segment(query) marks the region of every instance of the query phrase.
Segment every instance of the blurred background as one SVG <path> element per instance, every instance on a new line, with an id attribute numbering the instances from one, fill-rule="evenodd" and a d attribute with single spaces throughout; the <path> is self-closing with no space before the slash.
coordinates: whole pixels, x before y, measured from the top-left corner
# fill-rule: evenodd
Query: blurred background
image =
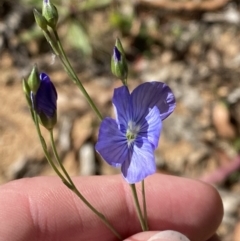
<path id="1" fill-rule="evenodd" d="M 104 116 L 112 115 L 111 101 L 113 89 L 120 86 L 121 82 L 112 75 L 110 69 L 110 62 L 112 51 L 116 37 L 120 38 L 124 47 L 129 65 L 129 85 L 131 90 L 141 83 L 154 80 L 166 82 L 172 88 L 177 100 L 177 107 L 173 114 L 164 121 L 160 142 L 156 154 L 158 172 L 203 180 L 215 186 L 219 191 L 223 199 L 225 211 L 223 222 L 218 232 L 223 241 L 240 241 L 240 111 L 240 4 L 239 0 L 120 0 L 54 0 L 59 12 L 58 31 L 71 62 L 90 95 L 96 102 Z M 76 86 L 71 82 L 58 59 L 52 52 L 41 31 L 35 24 L 32 12 L 34 7 L 41 11 L 42 2 L 38 0 L 0 0 L 0 158 L 0 183 L 2 184 L 14 179 L 43 175 L 54 175 L 44 157 L 22 90 L 21 80 L 28 75 L 35 62 L 40 70 L 49 74 L 58 91 L 58 123 L 54 133 L 60 155 L 65 166 L 71 175 L 106 175 L 120 172 L 104 163 L 94 151 L 94 145 L 97 139 L 99 121 Z M 43 131 L 47 140 L 49 140 L 47 132 Z"/>

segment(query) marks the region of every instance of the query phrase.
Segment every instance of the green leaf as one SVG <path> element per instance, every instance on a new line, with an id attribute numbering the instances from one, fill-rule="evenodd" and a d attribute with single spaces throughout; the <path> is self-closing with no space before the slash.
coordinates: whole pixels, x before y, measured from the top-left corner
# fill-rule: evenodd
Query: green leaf
<path id="1" fill-rule="evenodd" d="M 85 55 L 89 55 L 92 53 L 92 49 L 88 36 L 86 32 L 80 24 L 75 22 L 70 22 L 67 34 L 67 42 L 74 48 L 81 50 L 81 52 Z"/>

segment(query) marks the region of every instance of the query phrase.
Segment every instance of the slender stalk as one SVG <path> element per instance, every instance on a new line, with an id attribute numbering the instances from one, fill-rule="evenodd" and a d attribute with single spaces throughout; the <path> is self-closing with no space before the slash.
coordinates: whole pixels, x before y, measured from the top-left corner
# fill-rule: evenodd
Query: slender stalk
<path id="1" fill-rule="evenodd" d="M 55 45 L 55 41 L 53 41 L 51 35 L 48 31 L 44 32 L 44 35 L 46 39 L 52 48 L 55 53 L 60 59 L 70 77 L 72 78 L 74 83 L 78 86 L 87 100 L 89 104 L 95 112 L 101 121 L 103 117 L 83 86 L 74 70 L 71 65 L 67 57 L 63 48 L 57 32 L 57 31 L 53 29 L 53 32 L 57 42 L 57 46 Z M 118 239 L 122 240 L 121 236 L 114 228 L 102 213 L 98 212 L 85 198 L 78 190 L 62 164 L 59 158 L 56 148 L 53 136 L 53 133 L 51 129 L 50 133 L 52 148 L 56 159 L 61 169 L 65 175 L 67 179 L 68 180 L 67 185 L 83 202 L 91 211 L 95 213 L 112 232 Z M 57 170 L 55 166 L 51 165 L 57 173 L 58 175 L 59 171 Z M 64 180 L 66 180 L 65 177 Z"/>
<path id="2" fill-rule="evenodd" d="M 50 130 L 51 136 L 51 141 L 55 157 L 56 157 L 57 161 L 68 180 L 65 179 L 65 178 L 57 168 L 50 157 L 49 152 L 48 154 L 46 143 L 41 133 L 41 132 L 37 115 L 34 110 L 33 115 L 35 124 L 37 131 L 37 133 L 39 137 L 45 156 L 47 159 L 50 165 L 61 179 L 65 185 L 77 195 L 84 203 L 86 205 L 99 217 L 102 221 L 112 232 L 119 240 L 123 240 L 121 236 L 114 228 L 102 213 L 98 212 L 85 198 L 77 189 L 72 180 L 66 171 L 59 158 L 54 142 L 53 136 L 53 132 L 51 131 Z"/>
<path id="3" fill-rule="evenodd" d="M 76 82 L 73 72 L 69 68 L 69 66 L 66 60 L 64 60 L 63 55 L 58 46 L 58 45 L 55 44 L 55 41 L 53 41 L 51 35 L 49 31 L 43 31 L 45 37 L 47 41 L 52 48 L 53 52 L 58 56 L 63 65 L 65 70 L 70 77 L 70 79 L 71 77 L 73 81 L 76 85 L 77 80 Z"/>
<path id="4" fill-rule="evenodd" d="M 146 229 L 149 230 L 147 216 L 146 200 L 145 190 L 145 187 L 144 178 L 141 183 L 142 185 L 142 191 L 143 205 L 143 212 Z"/>
<path id="5" fill-rule="evenodd" d="M 147 227 L 146 227 L 144 219 L 142 213 L 139 203 L 138 197 L 137 195 L 136 188 L 135 184 L 130 184 L 131 189 L 133 196 L 135 206 L 136 210 L 141 226 L 141 227 L 143 231 L 147 231 Z"/>
<path id="6" fill-rule="evenodd" d="M 59 50 L 60 50 L 62 57 L 67 67 L 66 67 L 69 72 L 70 76 L 73 78 L 74 83 L 76 83 L 76 84 L 81 91 L 91 107 L 97 115 L 100 120 L 104 119 L 103 118 L 101 114 L 95 104 L 92 100 L 90 96 L 88 94 L 78 77 L 69 61 L 63 48 L 59 37 L 57 32 L 54 28 L 53 31 L 53 32 L 57 42 Z"/>
<path id="7" fill-rule="evenodd" d="M 59 157 L 55 144 L 53 135 L 53 131 L 51 129 L 50 134 L 50 136 L 52 148 L 54 153 L 54 155 L 60 167 L 71 185 L 69 188 L 80 198 L 87 207 L 99 217 L 102 221 L 112 232 L 118 239 L 122 240 L 122 238 L 121 236 L 114 228 L 104 215 L 96 210 L 87 200 L 78 190 L 72 180 L 62 163 Z"/>
<path id="8" fill-rule="evenodd" d="M 80 198 L 85 205 L 87 205 L 87 207 L 99 217 L 102 221 L 112 232 L 119 240 L 123 240 L 123 238 L 121 236 L 114 228 L 111 224 L 102 213 L 98 212 L 84 197 L 77 189 L 74 185 L 71 190 Z"/>
<path id="9" fill-rule="evenodd" d="M 67 72 L 72 79 L 73 81 L 78 87 L 81 91 L 91 107 L 97 115 L 100 120 L 104 119 L 103 118 L 101 114 L 95 104 L 92 100 L 90 96 L 88 94 L 78 77 L 70 63 L 62 46 L 60 39 L 56 30 L 54 29 L 53 28 L 53 32 L 56 39 L 57 45 L 56 47 L 55 42 L 54 40 L 53 42 L 51 35 L 49 31 L 43 31 L 43 33 L 46 39 L 52 48 L 55 54 L 59 57 Z"/>
<path id="10" fill-rule="evenodd" d="M 57 168 L 51 158 L 47 150 L 46 143 L 42 135 L 41 136 L 41 132 L 38 119 L 37 115 L 34 110 L 33 113 L 33 115 L 35 124 L 37 131 L 38 136 L 40 140 L 40 142 L 46 158 L 51 167 L 52 167 L 58 176 L 60 177 L 64 184 L 65 184 L 69 187 L 70 184 L 69 183 Z"/>
<path id="11" fill-rule="evenodd" d="M 47 41 L 52 48 L 55 54 L 58 56 L 60 55 L 59 49 L 55 45 L 54 41 L 52 41 L 51 35 L 49 31 L 43 31 L 43 33 Z"/>
<path id="12" fill-rule="evenodd" d="M 65 175 L 67 179 L 72 186 L 74 186 L 74 184 L 68 173 L 64 167 L 61 161 L 60 160 L 55 144 L 53 134 L 53 130 L 50 130 L 49 132 L 50 136 L 52 149 L 56 160 L 61 169 Z"/>

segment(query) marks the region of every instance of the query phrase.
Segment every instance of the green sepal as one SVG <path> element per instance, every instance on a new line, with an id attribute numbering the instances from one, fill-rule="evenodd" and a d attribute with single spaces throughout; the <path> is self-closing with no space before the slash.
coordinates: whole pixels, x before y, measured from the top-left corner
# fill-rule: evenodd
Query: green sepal
<path id="1" fill-rule="evenodd" d="M 51 116 L 51 118 L 47 116 L 43 113 L 39 114 L 37 114 L 39 122 L 39 123 L 47 129 L 50 130 L 52 130 L 57 122 L 57 114 L 56 112 L 52 118 Z"/>
<path id="2" fill-rule="evenodd" d="M 123 57 L 124 56 L 125 58 L 125 53 L 121 42 L 119 38 L 117 38 L 115 44 L 115 45 L 121 53 Z"/>
<path id="3" fill-rule="evenodd" d="M 38 26 L 44 31 L 48 30 L 47 29 L 48 24 L 47 21 L 43 15 L 36 10 L 38 9 L 33 9 L 33 13 L 35 18 L 35 20 Z"/>
<path id="4" fill-rule="evenodd" d="M 27 82 L 24 78 L 22 81 L 22 85 L 23 91 L 25 95 L 25 97 L 30 108 L 32 108 L 32 104 L 30 95 L 31 91 Z"/>
<path id="5" fill-rule="evenodd" d="M 34 66 L 28 78 L 27 83 L 30 90 L 31 91 L 32 91 L 35 95 L 40 85 L 39 73 L 38 72 L 37 65 L 34 65 Z"/>
<path id="6" fill-rule="evenodd" d="M 47 1 L 43 0 L 43 5 L 42 12 L 43 18 L 44 16 L 46 20 L 48 25 L 52 28 L 55 29 L 58 21 L 58 11 L 56 7 L 50 2 L 50 0 Z"/>

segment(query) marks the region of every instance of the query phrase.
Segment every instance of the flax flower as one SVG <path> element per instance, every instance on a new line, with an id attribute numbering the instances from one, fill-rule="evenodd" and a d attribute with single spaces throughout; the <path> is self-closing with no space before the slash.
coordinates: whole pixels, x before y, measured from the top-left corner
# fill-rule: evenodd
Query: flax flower
<path id="1" fill-rule="evenodd" d="M 175 107 L 175 98 L 170 88 L 165 84 L 161 82 L 148 82 L 138 86 L 131 94 L 126 86 L 115 89 L 113 98 L 112 100 L 116 116 L 116 120 L 108 117 L 103 120 L 100 126 L 98 140 L 96 144 L 96 150 L 103 158 L 107 163 L 115 167 L 121 167 L 121 172 L 128 183 L 135 183 L 141 181 L 146 177 L 156 172 L 156 167 L 154 155 L 154 150 L 157 148 L 162 127 L 162 121 L 172 113 Z"/>

